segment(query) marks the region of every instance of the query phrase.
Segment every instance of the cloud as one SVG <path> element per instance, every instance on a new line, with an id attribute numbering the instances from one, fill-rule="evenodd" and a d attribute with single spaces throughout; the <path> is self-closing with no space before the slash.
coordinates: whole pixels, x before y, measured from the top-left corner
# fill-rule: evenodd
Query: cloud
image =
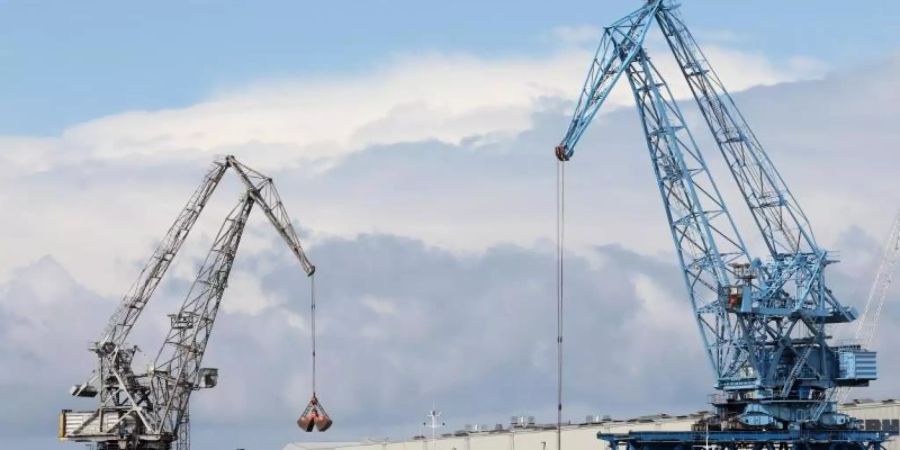
<path id="1" fill-rule="evenodd" d="M 555 28 L 548 33 L 548 39 L 568 45 L 582 46 L 585 45 L 595 45 L 599 42 L 602 35 L 602 29 L 593 25 L 578 25 L 576 26 L 563 26 Z"/>
<path id="2" fill-rule="evenodd" d="M 546 57 L 523 56 L 485 59 L 461 53 L 427 53 L 394 56 L 379 66 L 358 74 L 265 80 L 227 92 L 220 92 L 205 101 L 187 107 L 146 111 L 129 111 L 70 126 L 55 138 L 9 137 L 0 139 L 6 175 L 43 170 L 52 165 L 74 161 L 134 158 L 189 159 L 223 152 L 252 152 L 258 165 L 268 168 L 338 157 L 375 145 L 432 140 L 455 145 L 472 136 L 511 135 L 533 127 L 532 113 L 541 107 L 541 99 L 549 97 L 572 98 L 581 84 L 592 53 L 594 27 L 578 26 L 553 30 L 554 39 L 566 45 Z M 777 66 L 764 56 L 712 45 L 706 49 L 733 91 L 820 75 L 822 68 L 806 59 Z M 609 106 L 631 104 L 631 94 L 622 88 L 614 94 Z M 674 76 L 678 71 L 673 62 L 661 65 Z M 689 95 L 687 89 L 677 89 L 681 96 Z M 655 53 L 666 51 L 657 44 Z"/>
<path id="3" fill-rule="evenodd" d="M 332 438 L 355 439 L 365 436 L 407 437 L 434 400 L 443 410 L 451 428 L 525 412 L 549 421 L 555 402 L 555 307 L 552 250 L 503 245 L 462 256 L 412 239 L 372 233 L 352 238 L 327 238 L 309 249 L 319 257 L 319 396 L 339 425 Z M 671 258 L 643 255 L 615 245 L 592 248 L 593 259 L 573 257 L 568 260 L 565 329 L 566 416 L 576 418 L 588 414 L 628 415 L 700 410 L 713 382 L 677 268 Z M 257 433 L 276 443 L 298 438 L 292 422 L 310 395 L 307 280 L 294 266 L 291 255 L 272 237 L 272 248 L 255 255 L 239 254 L 232 283 L 260 280 L 258 296 L 276 299 L 252 311 L 228 307 L 247 293 L 228 289 L 204 363 L 222 370 L 219 387 L 195 394 L 192 409 L 198 444 L 223 445 L 225 436 L 234 434 L 235 443 Z M 9 370 L 0 384 L 17 409 L 1 411 L 0 432 L 53 437 L 53 423 L 44 419 L 59 408 L 89 408 L 92 402 L 68 397 L 64 389 L 87 374 L 94 357 L 78 343 L 92 339 L 115 304 L 78 286 L 50 256 L 17 271 L 17 279 L 0 286 L 0 359 Z M 882 370 L 898 370 L 896 350 L 883 344 L 894 338 L 900 316 L 889 306 L 882 323 Z M 164 320 L 183 294 L 185 279 L 179 288 L 161 291 L 141 322 Z M 133 340 L 152 357 L 166 327 L 145 327 Z M 893 395 L 900 385 L 886 376 L 873 388 L 855 391 L 855 395 Z M 869 280 L 856 272 L 832 271 L 850 291 L 863 288 Z M 862 267 L 867 273 L 876 261 L 876 248 L 868 248 Z M 856 228 L 845 233 L 848 240 L 874 240 Z M 41 326 L 15 326 L 25 311 Z"/>
<path id="4" fill-rule="evenodd" d="M 102 331 L 105 319 L 95 313 L 96 310 L 105 310 L 108 303 L 94 293 L 79 284 L 49 255 L 13 271 L 12 279 L 0 286 L 0 391 L 5 398 L 4 408 L 0 409 L 0 433 L 29 435 L 41 428 L 42 419 L 48 413 L 41 409 L 54 408 L 59 393 L 65 393 L 69 387 L 88 375 L 94 363 L 86 357 L 91 340 Z M 79 377 L 69 379 L 64 376 L 77 372 Z M 56 386 L 56 390 L 46 389 L 50 386 Z"/>
<path id="5" fill-rule="evenodd" d="M 548 56 L 493 59 L 438 53 L 399 57 L 367 73 L 315 79 L 265 81 L 180 109 L 123 113 L 72 126 L 58 137 L 0 137 L 0 205 L 6 239 L 0 258 L 0 387 L 17 411 L 3 410 L 4 433 L 53 435 L 46 417 L 72 401 L 64 390 L 89 372 L 93 362 L 83 349 L 92 340 L 200 178 L 213 153 L 232 153 L 273 176 L 320 273 L 322 398 L 350 438 L 399 430 L 405 435 L 434 398 L 457 421 L 523 412 L 546 414 L 553 401 L 553 255 L 552 244 L 555 162 L 550 151 L 564 130 L 590 51 L 574 44 Z M 708 372 L 686 303 L 638 123 L 632 108 L 612 108 L 596 120 L 567 169 L 569 225 L 568 412 L 625 414 L 701 408 L 711 380 L 696 374 Z M 878 240 L 900 199 L 894 170 L 897 165 L 897 55 L 869 67 L 821 76 L 821 66 L 804 60 L 779 61 L 722 47 L 705 49 L 811 218 L 820 241 L 843 254 L 831 277 L 845 302 L 859 306 L 868 287 Z M 296 437 L 291 423 L 308 398 L 308 284 L 261 215 L 252 216 L 207 363 L 224 369 L 220 388 L 197 396 L 196 429 L 238 434 L 252 423 L 276 443 Z M 177 307 L 224 214 L 237 199 L 240 184 L 228 177 L 200 221 L 134 335 L 150 349 L 168 326 L 165 314 Z M 695 109 L 686 104 L 687 115 L 743 231 L 753 228 Z M 885 374 L 900 369 L 887 343 L 894 335 L 880 335 Z M 895 395 L 898 386 L 884 378 L 867 395 Z M 628 91 L 618 91 L 610 106 L 631 105 Z M 884 323 L 900 323 L 896 309 L 888 309 Z M 666 74 L 675 68 L 658 57 Z"/>
<path id="6" fill-rule="evenodd" d="M 522 132 L 467 136 L 455 143 L 432 137 L 421 141 L 370 145 L 326 162 L 295 166 L 298 145 L 264 145 L 214 149 L 218 154 L 234 150 L 251 166 L 266 169 L 284 189 L 289 210 L 301 226 L 313 232 L 307 238 L 374 232 L 396 233 L 458 250 L 477 250 L 504 240 L 527 246 L 553 234 L 553 159 L 548 153 L 567 124 L 570 105 L 560 97 L 535 98 L 522 123 L 531 124 Z M 17 145 L 0 154 L 35 169 L 21 167 L 0 181 L 6 195 L 0 197 L 0 207 L 17 213 L 6 218 L 6 232 L 17 237 L 0 256 L 0 267 L 16 267 L 44 254 L 52 254 L 82 282 L 105 295 L 118 295 L 131 279 L 198 181 L 211 156 L 189 151 L 120 158 L 78 155 L 78 151 L 35 149 L 48 157 L 24 158 L 32 139 L 16 138 Z M 820 80 L 758 87 L 737 95 L 739 103 L 816 224 L 817 233 L 824 242 L 833 242 L 839 232 L 857 222 L 872 234 L 886 227 L 890 212 L 880 212 L 887 205 L 899 203 L 889 169 L 895 155 L 885 151 L 897 137 L 889 118 L 897 102 L 892 102 L 894 59 L 855 73 L 839 73 Z M 671 251 L 634 112 L 629 107 L 600 116 L 584 139 L 575 160 L 569 166 L 570 242 L 574 248 L 619 241 L 643 252 Z M 214 199 L 185 251 L 200 255 L 207 250 L 210 234 L 238 194 L 236 180 L 228 178 Z M 728 189 L 727 176 L 694 108 L 685 109 L 720 181 L 744 226 L 752 226 L 747 215 L 740 216 L 740 199 Z M 848 158 L 843 142 L 866 143 L 855 151 L 858 157 Z M 250 238 L 271 234 L 267 224 L 256 223 Z M 821 183 L 823 170 L 834 183 Z M 0 270 L 0 280 L 9 276 L 8 270 Z M 282 163 L 272 169 L 276 156 Z M 822 123 L 840 124 L 823 128 Z"/>
<path id="7" fill-rule="evenodd" d="M 0 257 L 0 267 L 16 267 L 44 254 L 54 254 L 80 281 L 106 295 L 118 294 L 167 227 L 213 154 L 235 153 L 252 166 L 275 174 L 281 184 L 290 183 L 299 219 L 308 229 L 347 236 L 372 231 L 404 234 L 446 246 L 475 250 L 498 240 L 484 230 L 505 227 L 504 237 L 524 245 L 547 235 L 549 218 L 535 213 L 535 205 L 549 198 L 546 166 L 520 162 L 523 155 L 552 147 L 566 124 L 571 99 L 583 77 L 591 50 L 573 45 L 546 56 L 485 59 L 463 54 L 432 53 L 398 56 L 366 73 L 290 80 L 268 80 L 218 95 L 197 104 L 177 109 L 128 112 L 73 125 L 56 137 L 0 136 L 0 186 L 7 195 L 0 196 L 0 207 L 17 213 L 6 222 L 7 233 L 18 237 Z M 707 48 L 734 90 L 809 76 L 787 65 L 779 67 L 757 55 L 716 47 Z M 628 90 L 617 89 L 608 109 L 632 103 Z M 447 224 L 475 219 L 476 233 L 455 230 Z M 518 222 L 513 227 L 495 206 L 498 200 L 514 208 L 508 211 Z M 420 202 L 430 197 L 434 207 L 423 221 Z M 206 216 L 221 217 L 226 207 L 216 201 Z M 192 254 L 204 253 L 208 240 L 201 239 Z M 494 182 L 498 170 L 507 179 L 503 187 Z M 197 228 L 216 229 L 215 220 Z M 8 270 L 0 270 L 0 281 L 9 276 Z M 490 190 L 496 200 L 483 196 Z"/>
<path id="8" fill-rule="evenodd" d="M 551 252 L 506 245 L 490 248 L 482 253 L 459 256 L 412 239 L 383 235 L 363 235 L 353 239 L 331 238 L 313 247 L 324 270 L 319 274 L 319 396 L 350 438 L 355 433 L 375 433 L 418 414 L 436 400 L 460 422 L 486 412 L 502 418 L 517 410 L 549 415 L 553 391 L 555 325 Z M 198 392 L 191 410 L 197 427 L 242 427 L 247 430 L 273 422 L 285 422 L 280 432 L 286 441 L 295 432 L 290 423 L 310 394 L 308 334 L 292 325 L 291 313 L 308 320 L 306 281 L 293 267 L 290 254 L 279 247 L 256 255 L 239 255 L 231 284 L 241 284 L 249 278 L 260 280 L 258 296 L 280 299 L 253 310 L 228 307 L 248 292 L 228 289 L 204 365 L 221 368 L 221 385 L 214 390 Z M 639 323 L 644 313 L 670 301 L 641 291 L 635 283 L 650 283 L 666 291 L 679 281 L 676 271 L 663 272 L 670 265 L 621 249 L 597 248 L 609 261 L 595 268 L 579 257 L 570 261 L 567 358 L 572 414 L 591 412 L 598 403 L 625 413 L 634 396 L 626 393 L 630 384 L 673 375 L 641 368 L 666 362 L 667 357 L 645 358 L 658 351 L 658 341 L 632 338 L 628 331 Z M 13 345 L 0 353 L 5 367 L 16 368 L 2 384 L 6 388 L 16 386 L 21 401 L 35 393 L 40 400 L 4 416 L 52 436 L 51 424 L 37 425 L 58 406 L 88 408 L 91 402 L 65 396 L 66 387 L 85 376 L 94 357 L 74 342 L 90 340 L 114 304 L 76 286 L 58 263 L 47 257 L 17 272 L 16 280 L 0 287 L 0 339 Z M 705 388 L 697 379 L 675 390 L 655 382 L 659 389 L 645 386 L 638 397 L 676 403 L 685 399 L 693 384 L 698 395 Z M 20 304 L 44 304 L 43 309 L 26 308 L 45 323 L 22 337 L 7 316 Z M 151 357 L 165 330 L 159 327 L 147 329 L 134 340 Z M 620 358 L 635 378 L 623 378 L 614 371 L 602 370 L 609 358 Z M 700 361 L 699 346 L 685 347 L 681 362 Z M 155 311 L 146 311 L 141 321 L 155 321 L 165 314 L 155 300 Z M 17 375 L 52 365 L 55 369 L 33 378 Z M 173 290 L 165 290 L 159 300 L 173 307 Z M 17 349 L 41 352 L 31 363 Z M 37 344 L 54 340 L 66 335 L 65 344 L 49 346 Z M 65 289 L 45 289 L 47 279 Z M 49 311 L 62 308 L 73 314 L 55 315 Z M 678 315 L 689 321 L 690 312 L 682 309 Z M 597 390 L 597 383 L 618 388 Z M 277 261 L 266 269 L 260 262 Z"/>

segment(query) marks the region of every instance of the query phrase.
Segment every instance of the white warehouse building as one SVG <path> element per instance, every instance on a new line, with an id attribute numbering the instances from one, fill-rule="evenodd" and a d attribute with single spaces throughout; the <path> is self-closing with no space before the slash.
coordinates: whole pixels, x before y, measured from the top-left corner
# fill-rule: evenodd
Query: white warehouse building
<path id="1" fill-rule="evenodd" d="M 392 441 L 334 442 L 299 442 L 286 445 L 282 450 L 556 450 L 556 425 L 535 424 L 533 418 L 519 417 L 506 426 L 498 425 L 493 427 L 477 426 L 468 426 L 463 430 L 439 435 L 433 442 L 430 437 L 417 436 L 408 440 Z M 567 450 L 606 450 L 606 444 L 597 438 L 597 433 L 626 433 L 630 431 L 686 431 L 691 429 L 691 425 L 702 417 L 703 413 L 685 415 L 662 415 L 647 416 L 624 420 L 617 420 L 606 417 L 588 417 L 583 423 L 563 425 L 562 446 Z M 840 410 L 864 421 L 865 429 L 894 430 L 900 429 L 900 400 L 889 399 L 882 401 L 856 401 L 842 405 Z M 896 439 L 886 444 L 887 450 L 900 450 L 900 443 Z"/>

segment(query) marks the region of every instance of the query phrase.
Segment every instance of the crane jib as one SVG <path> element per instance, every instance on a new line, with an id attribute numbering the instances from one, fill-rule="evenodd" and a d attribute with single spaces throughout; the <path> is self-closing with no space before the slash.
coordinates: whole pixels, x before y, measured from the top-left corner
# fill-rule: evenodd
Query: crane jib
<path id="1" fill-rule="evenodd" d="M 93 348 L 99 359 L 98 369 L 90 380 L 73 388 L 72 395 L 84 397 L 99 397 L 97 410 L 81 412 L 63 411 L 60 422 L 60 438 L 95 443 L 102 448 L 118 448 L 120 443 L 139 442 L 138 449 L 166 449 L 177 440 L 181 449 L 189 438 L 189 400 L 193 391 L 217 385 L 218 370 L 200 367 L 204 355 L 248 217 L 255 206 L 261 209 L 298 261 L 305 274 L 312 277 L 316 269 L 307 257 L 272 179 L 245 165 L 230 155 L 215 161 L 174 222 L 112 317 L 102 337 Z M 245 188 L 240 200 L 225 219 L 180 309 L 170 316 L 170 329 L 153 363 L 145 373 L 136 373 L 131 365 L 138 347 L 126 345 L 125 341 L 228 168 L 237 172 Z M 316 424 L 321 432 L 327 430 L 333 423 L 313 393 L 315 409 L 318 413 Z M 314 290 L 311 286 L 311 315 L 314 323 L 315 307 Z M 312 354 L 315 359 L 315 330 L 312 334 Z"/>
<path id="2" fill-rule="evenodd" d="M 853 419 L 838 412 L 831 398 L 837 389 L 865 385 L 876 378 L 875 353 L 860 344 L 833 345 L 827 326 L 855 321 L 856 312 L 841 303 L 827 284 L 827 267 L 836 262 L 817 243 L 806 215 L 688 29 L 672 0 L 651 1 L 605 29 L 564 136 L 553 152 L 562 165 L 570 160 L 580 139 L 619 79 L 627 79 L 633 94 L 646 145 L 688 295 L 721 398 L 714 405 L 719 426 L 771 428 L 799 426 L 853 427 Z M 756 258 L 750 251 L 706 161 L 702 148 L 697 144 L 665 79 L 647 55 L 643 42 L 653 22 L 657 23 L 711 135 L 755 225 L 744 233 L 755 231 L 764 245 L 765 258 Z"/>

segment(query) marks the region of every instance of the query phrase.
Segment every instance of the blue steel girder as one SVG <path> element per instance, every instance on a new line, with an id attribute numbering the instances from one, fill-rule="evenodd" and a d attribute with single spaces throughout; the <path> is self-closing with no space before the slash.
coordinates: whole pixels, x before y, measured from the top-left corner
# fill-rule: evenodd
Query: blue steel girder
<path id="1" fill-rule="evenodd" d="M 641 48 L 654 16 L 663 0 L 649 0 L 644 6 L 620 19 L 605 29 L 600 43 L 593 59 L 575 109 L 572 119 L 565 135 L 556 149 L 557 158 L 564 161 L 569 159 L 573 155 L 576 145 L 616 83 L 621 77 L 625 68 Z"/>
<path id="2" fill-rule="evenodd" d="M 628 78 L 637 105 L 652 163 L 684 278 L 703 340 L 715 373 L 720 377 L 733 361 L 741 359 L 742 348 L 736 344 L 740 341 L 734 319 L 725 309 L 726 289 L 737 281 L 732 264 L 749 264 L 750 258 L 701 153 L 685 123 L 684 118 L 667 85 L 642 48 L 626 67 Z"/>
<path id="3" fill-rule="evenodd" d="M 766 153 L 688 29 L 677 13 L 675 8 L 665 3 L 656 10 L 656 18 L 666 40 L 675 57 L 708 126 L 743 196 L 772 256 L 783 254 L 816 253 L 820 251 L 817 245 L 808 220 L 797 201 Z"/>
<path id="4" fill-rule="evenodd" d="M 824 324 L 852 321 L 856 316 L 850 309 L 841 305 L 826 286 L 823 271 L 830 262 L 826 251 L 817 245 L 808 219 L 686 26 L 673 7 L 665 3 L 656 11 L 656 19 L 737 186 L 740 190 L 768 249 L 771 260 L 765 264 L 755 263 L 759 279 L 752 293 L 749 321 L 773 321 L 781 329 L 780 338 L 773 341 L 763 333 L 749 333 L 754 328 L 748 326 L 746 347 L 753 354 L 759 354 L 750 347 L 758 347 L 762 358 L 750 361 L 757 374 L 760 387 L 777 390 L 777 396 L 786 397 L 801 374 L 811 374 L 813 386 L 825 388 L 833 386 L 835 373 L 828 373 L 828 349 Z M 813 345 L 821 355 L 811 360 L 807 356 L 814 351 Z M 810 343 L 801 342 L 805 337 Z"/>

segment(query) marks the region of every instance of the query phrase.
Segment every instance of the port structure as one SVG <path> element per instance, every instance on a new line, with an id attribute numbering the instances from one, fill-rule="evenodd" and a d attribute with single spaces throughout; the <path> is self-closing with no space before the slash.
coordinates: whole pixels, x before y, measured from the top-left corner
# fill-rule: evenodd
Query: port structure
<path id="1" fill-rule="evenodd" d="M 215 161 L 172 225 L 111 318 L 101 338 L 90 349 L 98 358 L 98 367 L 87 382 L 74 386 L 71 392 L 73 396 L 99 398 L 96 409 L 85 411 L 62 410 L 59 421 L 60 440 L 94 443 L 97 450 L 170 450 L 173 446 L 180 450 L 189 450 L 189 401 L 193 391 L 215 387 L 218 379 L 218 369 L 200 367 L 202 362 L 247 220 L 255 205 L 261 209 L 295 256 L 306 275 L 312 276 L 316 270 L 305 253 L 272 179 L 238 161 L 231 155 Z M 125 342 L 166 272 L 225 173 L 230 168 L 237 173 L 245 188 L 238 202 L 225 219 L 199 272 L 178 312 L 170 316 L 170 329 L 151 366 L 144 372 L 136 372 L 132 364 L 138 348 Z"/>
<path id="2" fill-rule="evenodd" d="M 632 92 L 686 288 L 706 354 L 715 376 L 714 414 L 687 433 L 646 433 L 620 436 L 600 435 L 614 447 L 676 449 L 709 444 L 721 448 L 773 449 L 778 448 L 846 448 L 878 450 L 889 436 L 886 432 L 861 430 L 860 421 L 837 411 L 833 398 L 840 389 L 865 386 L 877 378 L 876 353 L 858 343 L 834 345 L 827 328 L 856 320 L 857 311 L 842 304 L 827 282 L 827 268 L 838 260 L 818 244 L 806 215 L 690 32 L 679 11 L 680 5 L 671 0 L 649 0 L 636 10 L 604 28 L 602 38 L 588 72 L 570 124 L 555 153 L 561 167 L 574 156 L 575 147 L 618 81 L 626 78 Z M 654 22 L 662 33 L 751 216 L 764 248 L 759 256 L 749 250 L 667 83 L 648 54 L 643 42 Z"/>
<path id="3" fill-rule="evenodd" d="M 854 336 L 854 340 L 864 346 L 868 346 L 873 343 L 876 333 L 878 322 L 885 305 L 888 292 L 893 280 L 893 275 L 900 257 L 900 211 L 897 211 L 888 235 L 883 244 L 881 259 L 862 315 L 857 326 Z M 850 391 L 851 387 L 843 387 L 831 393 L 838 403 L 845 402 Z"/>

